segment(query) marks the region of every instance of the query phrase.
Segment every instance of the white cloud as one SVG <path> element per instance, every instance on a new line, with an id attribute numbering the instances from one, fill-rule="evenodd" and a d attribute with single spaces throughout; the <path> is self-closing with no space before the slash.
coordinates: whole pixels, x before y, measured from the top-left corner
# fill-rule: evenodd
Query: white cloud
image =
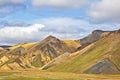
<path id="1" fill-rule="evenodd" d="M 78 8 L 80 8 L 85 5 L 90 1 L 88 0 L 32 0 L 32 5 L 35 7 L 46 7 L 51 8 L 49 7 L 57 9 L 55 8 L 59 9 L 57 8 L 65 9 Z"/>
<path id="2" fill-rule="evenodd" d="M 89 16 L 93 18 L 95 20 L 93 21 L 102 22 L 120 22 L 120 0 L 100 0 L 96 2 L 93 2 L 91 5 L 91 6 L 90 10 L 88 12 Z"/>
<path id="3" fill-rule="evenodd" d="M 42 28 L 41 31 L 46 32 L 48 32 L 47 36 L 49 34 L 50 34 L 55 36 L 61 39 L 80 39 L 80 38 L 85 36 L 85 35 L 89 34 L 94 30 L 98 29 L 103 30 L 114 30 L 119 29 L 120 24 L 113 23 L 109 24 L 105 23 L 107 24 L 99 24 L 89 23 L 89 21 L 78 18 L 62 17 L 54 17 L 50 18 L 47 18 L 41 19 L 37 21 L 34 21 L 39 23 L 42 24 L 43 24 L 47 27 Z"/>
<path id="4" fill-rule="evenodd" d="M 79 19 L 66 17 L 60 17 L 56 18 L 52 17 L 54 18 L 46 18 L 38 20 L 40 23 L 45 25 L 46 27 L 42 29 L 46 31 L 52 30 L 53 32 L 60 33 L 67 33 L 76 34 L 74 33 L 78 34 L 81 32 L 79 31 L 84 31 L 83 25 L 84 27 L 88 27 L 89 25 L 89 23 L 87 21 Z"/>
<path id="5" fill-rule="evenodd" d="M 17 43 L 22 42 L 35 40 L 39 40 L 41 37 L 40 38 L 41 34 L 40 36 L 40 31 L 44 26 L 45 25 L 37 24 L 33 24 L 35 25 L 31 25 L 26 27 L 27 26 L 21 27 L 14 26 L 12 27 L 6 26 L 0 29 L 0 43 Z"/>
<path id="6" fill-rule="evenodd" d="M 80 39 L 80 38 L 85 36 L 85 35 L 89 34 L 94 30 L 98 29 L 103 30 L 114 30 L 119 29 L 120 24 L 97 24 L 89 23 L 88 21 L 78 18 L 62 17 L 54 17 L 50 18 L 46 18 L 40 19 L 36 21 L 35 22 L 33 25 L 22 26 L 22 27 L 11 25 L 9 27 L 9 25 L 2 28 L 0 28 L 0 43 L 3 44 L 12 44 L 25 42 L 38 41 L 39 41 L 50 35 L 52 35 L 60 39 Z M 37 23 L 39 24 L 36 24 Z"/>

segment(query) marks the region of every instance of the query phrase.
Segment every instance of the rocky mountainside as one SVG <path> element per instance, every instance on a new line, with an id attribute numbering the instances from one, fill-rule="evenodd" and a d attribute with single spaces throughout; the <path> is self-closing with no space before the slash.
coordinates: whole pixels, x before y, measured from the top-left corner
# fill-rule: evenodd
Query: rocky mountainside
<path id="1" fill-rule="evenodd" d="M 0 70 L 13 70 L 32 69 L 38 69 L 50 71 L 67 72 L 81 73 L 105 74 L 116 74 L 120 73 L 120 30 L 113 31 L 109 31 L 95 30 L 89 35 L 82 39 L 78 40 L 61 40 L 53 36 L 49 36 L 43 40 L 39 42 L 27 43 L 18 44 L 12 47 L 5 49 L 1 50 L 0 59 Z"/>
<path id="2" fill-rule="evenodd" d="M 107 36 L 106 33 L 105 33 L 99 36 L 103 36 L 102 37 L 97 40 L 98 41 L 93 42 L 84 48 L 74 53 L 70 54 L 65 57 L 62 58 L 64 59 L 59 60 L 59 59 L 55 61 L 50 65 L 48 65 L 41 69 L 45 69 L 49 71 L 71 72 L 78 73 L 88 73 L 92 74 L 90 73 L 99 74 L 116 74 L 120 73 L 120 30 L 115 30 L 117 31 L 112 31 L 107 33 Z M 83 38 L 82 40 L 86 38 L 88 37 Z M 104 36 L 102 35 L 106 35 Z M 89 43 L 89 40 L 88 41 Z M 87 41 L 86 42 L 87 44 Z"/>
<path id="3" fill-rule="evenodd" d="M 95 30 L 92 32 L 93 33 L 89 35 L 79 40 L 78 40 L 81 44 L 82 45 L 90 44 L 98 40 L 102 37 L 104 37 L 108 35 L 112 32 L 114 31 L 105 31 L 99 30 Z"/>
<path id="4" fill-rule="evenodd" d="M 92 33 L 85 37 L 81 39 L 77 40 L 75 40 L 81 44 L 80 48 L 79 46 L 77 50 L 80 50 L 84 48 L 90 44 L 95 42 L 99 40 L 101 38 L 109 36 L 112 32 L 115 32 L 113 31 L 106 31 L 98 30 L 94 30 Z"/>

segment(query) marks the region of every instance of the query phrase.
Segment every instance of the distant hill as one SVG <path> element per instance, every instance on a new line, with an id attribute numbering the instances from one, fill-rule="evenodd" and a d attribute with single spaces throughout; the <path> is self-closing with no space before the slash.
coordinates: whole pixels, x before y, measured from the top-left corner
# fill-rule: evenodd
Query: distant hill
<path id="1" fill-rule="evenodd" d="M 13 46 L 7 45 L 0 45 L 0 47 L 4 48 L 8 48 Z"/>

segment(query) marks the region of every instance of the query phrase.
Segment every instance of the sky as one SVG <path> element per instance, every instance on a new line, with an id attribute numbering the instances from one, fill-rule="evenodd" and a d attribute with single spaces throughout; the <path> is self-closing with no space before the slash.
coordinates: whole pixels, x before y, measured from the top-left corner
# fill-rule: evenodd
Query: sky
<path id="1" fill-rule="evenodd" d="M 0 0 L 0 43 L 1 45 L 5 44 L 9 44 L 11 45 L 19 43 L 28 42 L 40 41 L 44 39 L 46 37 L 50 35 L 52 35 L 60 39 L 74 39 L 74 40 L 82 38 L 89 34 L 94 30 L 108 30 L 110 31 L 120 29 L 120 0 Z"/>

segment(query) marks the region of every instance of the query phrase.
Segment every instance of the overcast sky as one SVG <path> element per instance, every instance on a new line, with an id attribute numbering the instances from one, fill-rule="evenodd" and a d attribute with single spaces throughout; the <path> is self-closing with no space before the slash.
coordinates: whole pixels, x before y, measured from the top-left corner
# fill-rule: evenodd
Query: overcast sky
<path id="1" fill-rule="evenodd" d="M 60 39 L 79 39 L 89 34 L 94 30 L 98 29 L 105 30 L 113 30 L 120 29 L 120 0 L 0 0 L 0 44 L 14 44 L 24 42 L 30 42 L 39 41 L 43 39 L 49 35 L 52 35 Z"/>

